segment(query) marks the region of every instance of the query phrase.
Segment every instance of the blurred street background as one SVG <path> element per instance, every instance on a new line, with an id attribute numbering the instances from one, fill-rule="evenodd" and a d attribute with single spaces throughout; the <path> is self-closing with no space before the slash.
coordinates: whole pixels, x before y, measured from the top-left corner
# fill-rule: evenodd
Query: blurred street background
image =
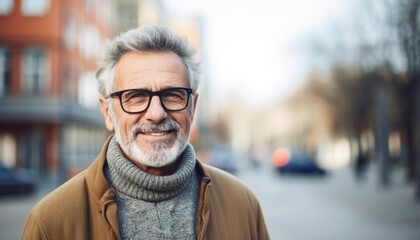
<path id="1" fill-rule="evenodd" d="M 0 0 L 0 239 L 19 239 L 25 219 L 33 205 L 47 193 L 87 167 L 94 160 L 108 134 L 99 111 L 95 72 L 107 41 L 116 35 L 131 28 L 151 24 L 160 24 L 169 26 L 193 44 L 202 63 L 202 81 L 199 91 L 199 103 L 190 139 L 197 152 L 198 159 L 236 175 L 253 190 L 260 200 L 272 239 L 420 239 L 420 0 L 293 0 L 213 0 Z"/>
<path id="2" fill-rule="evenodd" d="M 394 184 L 386 189 L 379 187 L 376 179 L 377 175 L 374 171 L 370 171 L 364 183 L 354 181 L 352 172 L 347 169 L 337 171 L 327 177 L 305 176 L 279 176 L 270 166 L 261 166 L 257 169 L 251 166 L 244 166 L 237 176 L 252 189 L 259 199 L 265 216 L 267 226 L 272 239 L 313 240 L 352 240 L 356 239 L 367 240 L 373 239 L 394 240 L 415 240 L 420 238 L 420 206 L 412 200 L 412 188 L 405 184 L 402 172 L 396 172 L 393 177 Z M 9 197 L 0 199 L 0 240 L 6 240 L 20 239 L 21 231 L 27 216 L 33 205 L 51 188 L 44 188 L 40 191 L 27 197 Z"/>

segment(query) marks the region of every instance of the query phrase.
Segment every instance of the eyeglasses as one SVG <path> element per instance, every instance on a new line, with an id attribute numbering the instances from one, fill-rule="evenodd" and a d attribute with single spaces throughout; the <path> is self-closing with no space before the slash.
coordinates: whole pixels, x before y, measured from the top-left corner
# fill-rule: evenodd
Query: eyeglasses
<path id="1" fill-rule="evenodd" d="M 129 89 L 115 92 L 110 94 L 109 97 L 118 97 L 120 102 L 121 107 L 123 111 L 130 114 L 134 114 L 141 113 L 145 111 L 149 108 L 151 100 L 154 96 L 158 96 L 160 100 L 162 106 L 165 110 L 170 111 L 180 111 L 185 109 L 188 105 L 189 101 L 189 97 L 193 90 L 189 88 L 169 88 L 159 91 L 150 91 L 142 89 Z"/>

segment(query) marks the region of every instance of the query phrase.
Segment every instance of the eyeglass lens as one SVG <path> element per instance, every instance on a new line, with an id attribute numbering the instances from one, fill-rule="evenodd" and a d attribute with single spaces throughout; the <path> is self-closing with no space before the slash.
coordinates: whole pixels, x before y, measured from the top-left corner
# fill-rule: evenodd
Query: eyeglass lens
<path id="1" fill-rule="evenodd" d="M 150 103 L 151 99 L 153 95 L 158 95 L 163 106 L 165 109 L 175 111 L 184 109 L 188 103 L 188 93 L 186 89 L 167 89 L 162 91 L 154 93 L 144 90 L 132 90 L 124 92 L 121 96 L 121 103 L 125 111 L 130 112 L 139 112 L 143 111 L 147 109 Z"/>

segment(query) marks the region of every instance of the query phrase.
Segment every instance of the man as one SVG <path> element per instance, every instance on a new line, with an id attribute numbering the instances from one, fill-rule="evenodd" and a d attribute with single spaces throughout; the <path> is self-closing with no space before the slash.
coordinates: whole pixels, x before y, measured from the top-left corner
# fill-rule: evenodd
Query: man
<path id="1" fill-rule="evenodd" d="M 31 211 L 23 232 L 23 239 L 190 239 L 257 239 L 261 240 L 269 238 L 259 204 L 254 196 L 247 188 L 231 175 L 196 161 L 194 149 L 187 143 L 198 97 L 198 64 L 193 58 L 193 51 L 185 41 L 166 28 L 159 26 L 150 26 L 129 31 L 114 39 L 107 48 L 105 59 L 101 64 L 97 73 L 100 96 L 100 107 L 108 130 L 115 132 L 106 143 L 95 161 L 84 171 L 64 184 L 41 200 Z"/>

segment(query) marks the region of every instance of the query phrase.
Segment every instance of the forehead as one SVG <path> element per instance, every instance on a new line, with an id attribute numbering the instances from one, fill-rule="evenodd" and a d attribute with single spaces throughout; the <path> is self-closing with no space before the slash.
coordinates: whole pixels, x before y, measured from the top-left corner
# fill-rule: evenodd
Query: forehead
<path id="1" fill-rule="evenodd" d="M 186 66 L 180 57 L 176 54 L 172 52 L 130 52 L 123 55 L 116 66 L 116 90 L 132 88 L 143 88 L 153 90 L 162 89 L 168 87 L 189 87 L 188 76 Z"/>

